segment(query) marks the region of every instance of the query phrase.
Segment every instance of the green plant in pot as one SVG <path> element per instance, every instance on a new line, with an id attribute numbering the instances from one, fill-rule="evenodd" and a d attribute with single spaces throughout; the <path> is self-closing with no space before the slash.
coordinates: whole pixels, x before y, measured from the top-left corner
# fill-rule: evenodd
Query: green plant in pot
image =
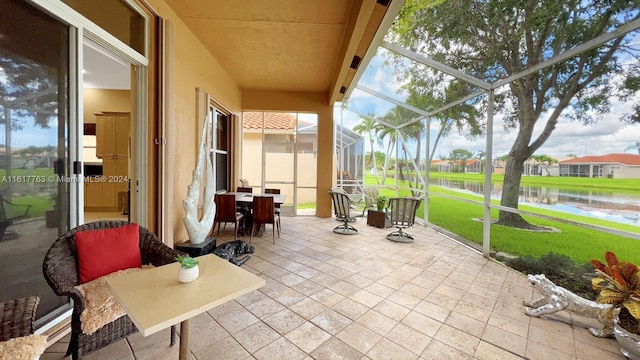
<path id="1" fill-rule="evenodd" d="M 378 211 L 383 211 L 386 207 L 389 199 L 387 196 L 380 194 L 375 197 L 375 200 Z"/>
<path id="2" fill-rule="evenodd" d="M 614 320 L 614 334 L 620 345 L 620 352 L 625 356 L 631 359 L 640 360 L 640 276 L 638 266 L 631 262 L 620 261 L 613 252 L 605 252 L 605 258 L 606 264 L 598 260 L 590 260 L 596 271 L 596 277 L 592 279 L 592 287 L 598 291 L 597 302 L 612 305 L 619 310 L 619 314 Z"/>
<path id="3" fill-rule="evenodd" d="M 199 275 L 199 266 L 198 268 L 199 261 L 189 256 L 178 255 L 175 260 L 181 265 L 178 272 L 178 281 L 185 283 L 191 282 L 197 279 Z"/>

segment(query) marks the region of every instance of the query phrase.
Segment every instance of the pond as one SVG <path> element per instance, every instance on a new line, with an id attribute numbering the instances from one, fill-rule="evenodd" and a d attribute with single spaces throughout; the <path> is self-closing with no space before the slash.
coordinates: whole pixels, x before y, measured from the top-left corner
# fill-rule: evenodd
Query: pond
<path id="1" fill-rule="evenodd" d="M 520 185 L 519 202 L 523 204 L 595 218 L 603 219 L 620 223 L 640 226 L 640 193 L 626 193 L 613 190 L 604 190 L 589 188 L 579 189 L 573 188 L 569 189 L 560 187 Z M 432 179 L 430 183 L 446 188 L 474 194 L 484 194 L 484 182 L 441 179 Z M 492 183 L 491 195 L 492 199 L 500 199 L 502 192 L 502 183 Z"/>

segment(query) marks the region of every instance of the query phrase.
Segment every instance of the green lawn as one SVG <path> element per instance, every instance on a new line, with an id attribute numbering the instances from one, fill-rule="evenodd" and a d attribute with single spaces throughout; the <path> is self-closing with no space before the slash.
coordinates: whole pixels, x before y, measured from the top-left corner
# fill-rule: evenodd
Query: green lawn
<path id="1" fill-rule="evenodd" d="M 524 217 L 528 221 L 537 225 L 549 226 L 558 229 L 561 233 L 538 233 L 495 225 L 491 227 L 491 249 L 521 256 L 530 255 L 537 258 L 550 252 L 566 255 L 578 264 L 585 263 L 592 259 L 603 259 L 605 251 L 613 251 L 628 261 L 640 262 L 640 242 L 630 238 L 608 234 L 580 227 L 533 217 Z M 482 244 L 483 223 L 473 219 L 482 219 L 484 206 L 437 196 L 439 194 L 445 194 L 465 199 L 483 201 L 482 196 L 462 193 L 431 185 L 430 190 L 429 222 L 445 229 L 477 244 Z M 594 224 L 640 234 L 640 227 L 591 218 L 527 206 L 518 206 L 521 210 L 590 224 Z M 611 184 L 618 183 L 624 188 L 631 189 L 631 184 L 627 181 L 613 181 L 622 179 L 603 179 L 563 178 L 553 177 L 554 180 L 569 179 L 564 183 L 582 187 L 585 180 L 601 180 L 599 186 L 618 190 Z M 469 178 L 475 180 L 481 179 L 483 174 L 454 174 L 457 179 Z M 400 187 L 407 185 L 399 182 L 399 196 L 409 196 L 411 191 Z M 390 196 L 396 196 L 395 190 L 380 188 L 381 193 Z M 368 186 L 376 186 L 373 176 L 367 176 L 364 183 Z M 497 219 L 498 210 L 491 210 L 492 219 Z M 424 201 L 417 213 L 423 215 Z M 546 177 L 528 177 L 526 178 L 544 179 Z"/>

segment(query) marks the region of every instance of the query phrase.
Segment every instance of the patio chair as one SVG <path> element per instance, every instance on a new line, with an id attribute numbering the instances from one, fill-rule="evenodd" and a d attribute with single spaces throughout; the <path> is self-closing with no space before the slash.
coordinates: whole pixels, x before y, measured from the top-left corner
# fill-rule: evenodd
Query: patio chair
<path id="1" fill-rule="evenodd" d="M 278 237 L 280 237 L 280 216 L 275 213 L 274 197 L 270 196 L 254 196 L 253 201 L 253 222 L 250 237 L 250 244 L 257 227 L 261 227 L 266 224 L 271 224 L 273 231 L 273 244 L 275 244 L 275 234 L 277 228 Z"/>
<path id="2" fill-rule="evenodd" d="M 230 222 L 234 223 L 234 240 L 237 240 L 237 235 L 240 222 L 244 219 L 244 215 L 237 211 L 235 198 L 235 194 L 215 194 L 216 214 L 213 227 L 214 230 L 217 223 L 218 229 L 217 234 L 219 235 L 221 223 L 225 224 Z"/>
<path id="3" fill-rule="evenodd" d="M 82 294 L 76 287 L 80 282 L 80 276 L 77 246 L 76 248 L 75 234 L 80 231 L 91 230 L 102 230 L 118 228 L 130 224 L 124 221 L 97 221 L 78 226 L 62 235 L 54 242 L 46 254 L 43 263 L 43 274 L 48 284 L 58 296 L 67 296 L 73 300 L 73 311 L 71 319 L 71 335 L 67 355 L 71 355 L 74 360 L 120 340 L 137 331 L 136 327 L 128 316 L 123 316 L 112 322 L 103 326 L 93 333 L 88 335 L 83 333 L 81 326 L 80 316 L 87 306 Z M 160 241 L 156 235 L 140 225 L 139 230 L 139 245 L 142 264 L 151 264 L 159 266 L 174 262 L 177 255 L 183 254 L 167 246 Z M 175 341 L 175 327 L 171 327 L 171 346 Z"/>
<path id="4" fill-rule="evenodd" d="M 377 188 L 364 188 L 363 192 L 365 204 L 361 216 L 364 217 L 365 212 L 369 209 L 373 209 L 375 205 L 375 199 L 379 192 Z"/>
<path id="5" fill-rule="evenodd" d="M 358 230 L 348 223 L 356 220 L 359 215 L 353 215 L 352 206 L 352 202 L 348 195 L 340 192 L 330 191 L 329 193 L 332 198 L 334 213 L 337 220 L 343 222 L 343 224 L 335 227 L 333 230 L 334 233 L 346 235 L 352 235 L 358 233 Z"/>
<path id="6" fill-rule="evenodd" d="M 14 221 L 22 218 L 26 218 L 32 205 L 26 204 L 16 204 L 9 201 L 2 195 L 0 193 L 0 240 L 2 240 L 5 234 L 8 227 L 12 225 Z"/>
<path id="7" fill-rule="evenodd" d="M 414 242 L 413 236 L 402 231 L 414 225 L 417 210 L 422 200 L 414 198 L 393 198 L 389 200 L 389 212 L 391 225 L 399 229 L 391 233 L 386 236 L 387 239 L 392 241 L 406 243 Z"/>
<path id="8" fill-rule="evenodd" d="M 34 325 L 37 307 L 40 301 L 39 296 L 30 296 L 13 300 L 9 300 L 0 302 L 0 341 L 5 341 L 11 339 L 31 335 L 35 330 Z"/>
<path id="9" fill-rule="evenodd" d="M 34 335 L 36 312 L 40 299 L 38 296 L 29 296 L 13 300 L 9 300 L 0 302 L 0 342 L 13 341 L 2 344 L 4 349 L 0 351 L 0 358 L 4 359 L 23 358 L 30 356 L 37 358 L 45 351 L 48 337 L 40 335 Z"/>

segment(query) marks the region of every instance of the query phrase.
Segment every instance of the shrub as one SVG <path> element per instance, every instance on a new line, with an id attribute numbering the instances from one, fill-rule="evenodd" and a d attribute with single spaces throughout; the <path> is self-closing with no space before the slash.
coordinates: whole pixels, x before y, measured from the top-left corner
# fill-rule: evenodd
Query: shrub
<path id="1" fill-rule="evenodd" d="M 591 280 L 593 276 L 593 267 L 588 263 L 581 265 L 577 265 L 567 256 L 551 252 L 537 259 L 531 256 L 508 259 L 506 258 L 498 259 L 512 268 L 526 274 L 543 274 L 557 285 L 562 287 L 578 295 L 590 300 L 595 300 L 597 293 L 592 289 Z"/>

